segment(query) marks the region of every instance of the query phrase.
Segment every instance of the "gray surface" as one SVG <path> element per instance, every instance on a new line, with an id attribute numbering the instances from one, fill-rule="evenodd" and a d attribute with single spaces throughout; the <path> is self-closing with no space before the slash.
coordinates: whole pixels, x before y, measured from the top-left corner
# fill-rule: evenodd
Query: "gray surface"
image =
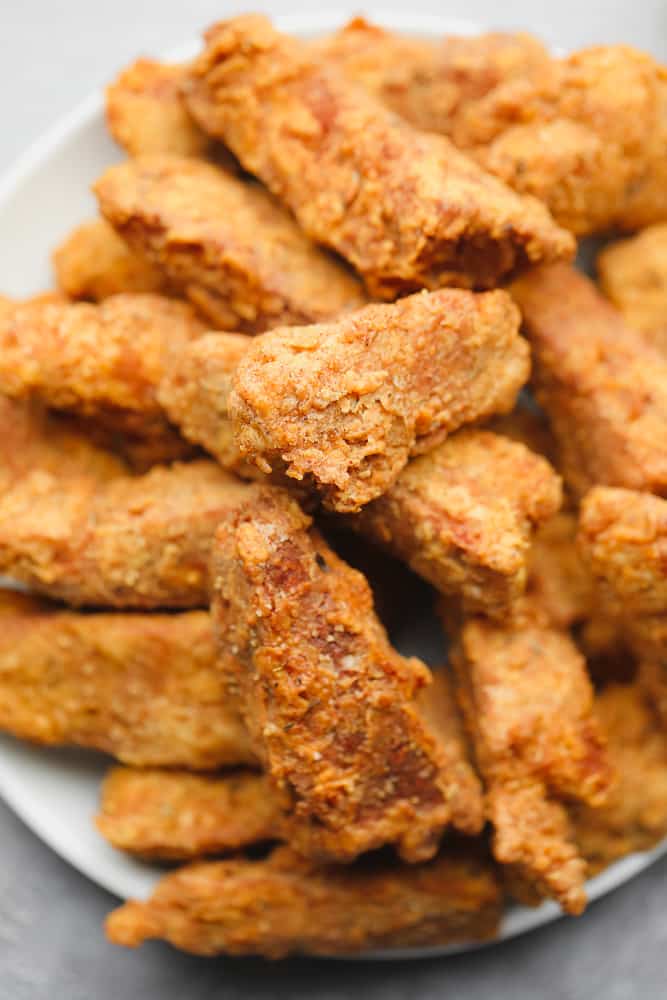
<path id="1" fill-rule="evenodd" d="M 258 961 L 188 959 L 161 945 L 150 945 L 133 954 L 107 945 L 102 934 L 102 922 L 114 901 L 52 854 L 0 802 L 0 1000 L 113 1000 L 122 997 L 169 1000 L 249 997 L 276 1000 L 301 997 L 317 1000 L 339 997 L 398 998 L 464 997 L 468 1000 L 655 1000 L 667 996 L 667 860 L 595 905 L 580 920 L 565 920 L 510 943 L 474 955 L 421 963 L 363 964 L 292 962 L 273 967 Z M 178 43 L 209 22 L 240 6 L 205 0 L 116 0 L 111 4 L 95 4 L 87 0 L 1 0 L 0 35 L 3 41 L 0 71 L 0 169 L 7 167 L 15 156 L 47 126 L 136 53 L 155 52 Z M 664 0 L 589 2 L 566 0 L 547 5 L 507 0 L 501 10 L 488 0 L 463 0 L 446 6 L 452 13 L 504 27 L 528 26 L 561 46 L 597 41 L 630 41 L 667 57 L 667 5 Z M 443 11 L 445 4 L 422 0 L 417 9 Z M 290 9 L 288 4 L 275 4 L 272 9 Z M 272 5 L 249 3 L 254 10 Z"/>

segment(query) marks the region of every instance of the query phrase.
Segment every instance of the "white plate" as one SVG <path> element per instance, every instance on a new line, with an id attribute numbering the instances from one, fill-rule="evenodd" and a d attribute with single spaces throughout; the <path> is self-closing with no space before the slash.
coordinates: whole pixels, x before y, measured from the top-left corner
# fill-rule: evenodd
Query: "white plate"
<path id="1" fill-rule="evenodd" d="M 86 100 L 26 153 L 0 182 L 0 228 L 1 292 L 18 297 L 36 293 L 51 285 L 49 257 L 52 248 L 77 224 L 95 213 L 96 207 L 88 188 L 108 165 L 122 158 L 105 131 L 101 95 L 97 94 Z M 110 848 L 94 830 L 92 819 L 97 809 L 100 779 L 109 763 L 103 757 L 76 751 L 43 750 L 0 736 L 0 794 L 33 831 L 58 854 L 105 889 L 122 898 L 146 898 L 161 873 L 155 865 L 139 863 Z M 480 29 L 473 24 L 440 17 L 370 10 L 369 17 L 391 28 L 420 34 L 471 33 Z M 589 897 L 594 900 L 636 875 L 667 850 L 667 840 L 654 851 L 625 858 L 589 883 Z M 546 903 L 537 909 L 511 907 L 503 920 L 498 940 L 507 939 L 559 918 L 560 912 L 554 903 Z M 275 19 L 282 29 L 310 36 L 334 29 L 357 12 L 357 8 L 332 12 L 316 12 Z M 378 953 L 370 957 L 422 957 L 466 950 L 465 945 L 446 948 L 415 949 Z M 197 42 L 169 54 L 169 58 L 185 58 L 196 50 Z"/>

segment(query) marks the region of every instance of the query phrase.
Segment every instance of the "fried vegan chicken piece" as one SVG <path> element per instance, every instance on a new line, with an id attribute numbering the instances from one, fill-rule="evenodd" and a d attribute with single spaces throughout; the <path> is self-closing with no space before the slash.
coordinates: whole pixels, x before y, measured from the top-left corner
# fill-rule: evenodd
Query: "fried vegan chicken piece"
<path id="1" fill-rule="evenodd" d="M 245 167 L 288 205 L 306 234 L 343 255 L 364 278 L 371 296 L 391 299 L 401 293 L 454 283 L 490 288 L 531 262 L 568 259 L 574 250 L 571 236 L 557 227 L 542 205 L 530 198 L 521 199 L 455 149 L 444 137 L 414 130 L 302 42 L 276 32 L 265 17 L 247 14 L 213 26 L 206 34 L 204 51 L 191 66 L 183 88 L 187 105 L 201 128 L 226 142 Z"/>
<path id="2" fill-rule="evenodd" d="M 23 477 L 12 489 L 0 495 L 0 572 L 28 585 L 36 591 L 78 605 L 138 608 L 183 608 L 208 606 L 209 595 L 209 555 L 216 526 L 238 505 L 247 505 L 255 487 L 224 472 L 213 462 L 199 461 L 155 468 L 141 477 L 120 476 L 104 483 L 89 475 L 65 477 L 39 470 Z"/>
<path id="3" fill-rule="evenodd" d="M 557 512 L 562 498 L 560 479 L 545 460 L 518 443 L 484 430 L 461 430 L 427 454 L 411 460 L 387 492 L 347 519 L 347 524 L 402 559 L 442 593 L 458 597 L 467 613 L 479 612 L 503 618 L 525 589 L 529 548 L 534 528 Z"/>
<path id="4" fill-rule="evenodd" d="M 317 322 L 363 304 L 364 296 L 357 278 L 304 235 L 289 214 L 265 191 L 257 185 L 240 180 L 207 163 L 180 157 L 157 156 L 140 158 L 110 168 L 94 185 L 101 211 L 128 245 L 159 269 L 173 288 L 183 293 L 217 328 L 256 333 L 277 325 Z"/>
<path id="5" fill-rule="evenodd" d="M 522 311 L 525 330 L 532 345 L 533 374 L 532 378 L 538 401 L 547 413 L 559 448 L 558 467 L 570 487 L 580 496 L 595 483 L 667 494 L 667 452 L 662 444 L 667 438 L 667 360 L 645 342 L 640 333 L 627 326 L 622 318 L 584 275 L 562 264 L 554 267 L 536 269 L 513 284 L 511 291 Z"/>
<path id="6" fill-rule="evenodd" d="M 617 781 L 606 804 L 595 809 L 578 803 L 570 808 L 576 842 L 588 863 L 589 873 L 595 874 L 619 858 L 636 851 L 648 850 L 667 834 L 667 733 L 660 727 L 655 713 L 647 703 L 639 685 L 611 685 L 595 697 L 596 712 L 608 741 L 608 752 L 617 776 Z"/>
<path id="7" fill-rule="evenodd" d="M 166 614 L 76 613 L 26 595 L 0 589 L 0 728 L 20 738 L 47 745 L 72 745 L 106 751 L 128 764 L 171 766 L 204 769 L 251 763 L 255 760 L 245 728 L 227 690 L 226 676 L 217 661 L 216 646 L 209 613 L 197 611 L 171 615 Z"/>
<path id="8" fill-rule="evenodd" d="M 97 829 L 114 847 L 141 857 L 163 859 L 192 859 L 209 855 L 229 853 L 256 843 L 279 839 L 284 831 L 287 802 L 264 775 L 247 771 L 236 771 L 219 775 L 197 775 L 187 771 L 115 767 L 109 772 L 102 785 L 100 812 L 96 818 Z"/>
<path id="9" fill-rule="evenodd" d="M 613 776 L 603 735 L 594 713 L 593 694 L 585 663 L 568 636 L 537 620 L 499 626 L 479 618 L 462 623 L 450 654 L 458 676 L 460 700 L 478 766 L 487 788 L 487 814 L 494 827 L 492 844 L 494 856 L 500 863 L 513 866 L 518 875 L 541 895 L 556 899 L 567 913 L 579 914 L 585 906 L 585 863 L 577 850 L 563 799 L 576 799 L 595 807 L 605 801 Z"/>
<path id="10" fill-rule="evenodd" d="M 163 877 L 149 902 L 129 901 L 108 917 L 106 928 L 110 941 L 133 948 L 151 938 L 163 938 L 182 950 L 202 955 L 229 954 L 260 954 L 274 959 L 290 954 L 349 954 L 372 948 L 414 947 L 493 938 L 497 932 L 500 914 L 501 892 L 491 865 L 471 850 L 447 851 L 428 864 L 406 866 L 386 859 L 365 859 L 353 866 L 328 867 L 303 859 L 284 846 L 262 861 L 233 860 L 195 864 Z"/>
<path id="11" fill-rule="evenodd" d="M 438 704 L 421 705 L 417 694 L 429 683 L 430 673 L 418 660 L 401 658 L 389 644 L 385 632 L 374 613 L 370 589 L 362 575 L 342 562 L 311 527 L 311 520 L 286 493 L 268 487 L 218 530 L 212 559 L 213 589 L 212 612 L 221 642 L 221 657 L 230 652 L 233 659 L 224 669 L 238 672 L 241 710 L 257 752 L 276 785 L 290 794 L 295 814 L 289 842 L 301 853 L 322 859 L 350 860 L 363 852 L 393 842 L 406 860 L 417 861 L 434 855 L 443 830 L 451 824 L 467 833 L 479 832 L 483 819 L 478 781 L 470 767 L 459 723 L 446 692 L 438 691 Z"/>
<path id="12" fill-rule="evenodd" d="M 628 324 L 641 331 L 650 343 L 667 356 L 667 224 L 650 226 L 633 238 L 617 241 L 608 246 L 598 255 L 596 264 L 600 286 L 605 294 L 623 315 Z"/>
<path id="13" fill-rule="evenodd" d="M 160 293 L 168 290 L 161 272 L 145 258 L 134 253 L 116 233 L 111 225 L 103 219 L 95 219 L 78 226 L 53 252 L 53 263 L 58 286 L 70 299 L 97 302 L 121 293 Z"/>
<path id="14" fill-rule="evenodd" d="M 228 404 L 240 450 L 266 472 L 284 467 L 288 477 L 314 484 L 328 509 L 351 513 L 388 490 L 412 454 L 429 450 L 460 426 L 492 414 L 510 410 L 529 371 L 528 347 L 518 335 L 519 316 L 509 297 L 502 290 L 480 294 L 448 289 L 406 297 L 391 305 L 371 305 L 334 323 L 274 330 L 253 342 L 237 367 Z"/>

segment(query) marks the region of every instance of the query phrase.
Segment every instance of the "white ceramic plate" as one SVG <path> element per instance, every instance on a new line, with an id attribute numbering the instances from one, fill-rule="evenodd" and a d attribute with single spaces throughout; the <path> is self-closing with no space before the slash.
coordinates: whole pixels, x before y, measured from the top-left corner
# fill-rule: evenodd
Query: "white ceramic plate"
<path id="1" fill-rule="evenodd" d="M 0 182 L 0 249 L 2 293 L 19 297 L 39 292 L 52 284 L 49 260 L 52 248 L 77 224 L 95 214 L 96 207 L 88 188 L 104 169 L 121 157 L 105 131 L 101 95 L 97 94 L 86 100 L 26 153 Z M 122 898 L 147 896 L 161 874 L 157 867 L 132 860 L 108 846 L 95 831 L 92 820 L 97 808 L 100 781 L 109 763 L 103 757 L 82 752 L 45 750 L 0 737 L 0 794 L 33 831 L 58 854 L 105 889 Z M 440 17 L 370 10 L 370 18 L 393 29 L 424 35 L 474 32 L 480 29 L 473 24 Z M 667 850 L 667 840 L 654 851 L 625 858 L 589 883 L 589 897 L 595 900 L 635 875 Z M 276 18 L 278 25 L 285 30 L 307 35 L 333 30 L 358 11 L 340 9 Z M 514 907 L 505 915 L 498 940 L 507 939 L 559 918 L 560 912 L 554 903 L 546 903 L 537 909 Z M 464 946 L 375 953 L 372 957 L 393 958 L 422 957 L 466 950 Z M 169 54 L 168 58 L 186 58 L 196 51 L 196 42 Z M 428 650 L 412 649 L 416 653 L 428 656 Z"/>

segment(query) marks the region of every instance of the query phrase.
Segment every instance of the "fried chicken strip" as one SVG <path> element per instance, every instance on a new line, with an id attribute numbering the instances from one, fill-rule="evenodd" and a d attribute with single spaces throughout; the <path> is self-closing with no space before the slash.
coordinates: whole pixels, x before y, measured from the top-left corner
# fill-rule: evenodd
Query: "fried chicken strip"
<path id="1" fill-rule="evenodd" d="M 411 460 L 386 493 L 366 506 L 359 514 L 348 516 L 346 523 L 356 531 L 387 548 L 443 593 L 458 597 L 467 613 L 482 612 L 502 619 L 525 590 L 529 549 L 534 528 L 557 512 L 562 499 L 560 479 L 545 460 L 518 443 L 484 430 L 461 430 L 427 454 Z"/>
<path id="2" fill-rule="evenodd" d="M 72 745 L 106 751 L 126 763 L 141 766 L 169 766 L 207 769 L 250 763 L 255 760 L 245 728 L 227 690 L 227 679 L 219 662 L 209 614 L 202 611 L 173 614 L 76 613 L 22 594 L 0 590 L 0 728 L 18 737 L 44 745 Z"/>
<path id="3" fill-rule="evenodd" d="M 289 214 L 260 186 L 239 180 L 210 164 L 182 157 L 146 156 L 110 168 L 94 186 L 102 213 L 134 251 L 148 259 L 165 277 L 171 286 L 186 296 L 217 328 L 256 333 L 276 325 L 317 322 L 359 305 L 365 300 L 359 283 L 347 270 L 305 236 Z"/>
<path id="4" fill-rule="evenodd" d="M 528 347 L 518 335 L 518 315 L 508 295 L 501 291 L 480 294 L 448 289 L 406 297 L 391 305 L 371 305 L 334 323 L 274 330 L 253 342 L 236 369 L 228 405 L 240 450 L 266 472 L 284 467 L 288 477 L 314 484 L 328 509 L 351 513 L 388 490 L 412 453 L 429 450 L 460 426 L 492 414 L 510 410 L 529 371 Z"/>
<path id="5" fill-rule="evenodd" d="M 455 283 L 490 288 L 531 262 L 560 260 L 572 256 L 572 237 L 557 227 L 541 204 L 530 198 L 522 199 L 466 158 L 445 137 L 412 129 L 304 43 L 276 32 L 265 17 L 247 14 L 213 26 L 206 34 L 204 51 L 192 65 L 184 86 L 186 103 L 203 130 L 227 143 L 243 164 L 288 205 L 306 234 L 343 255 L 364 278 L 371 296 L 391 299 L 403 292 Z"/>
<path id="6" fill-rule="evenodd" d="M 287 847 L 277 849 L 264 861 L 233 860 L 192 865 L 162 879 L 149 902 L 129 902 L 110 915 L 106 930 L 113 943 L 134 947 L 151 938 L 164 938 L 180 949 L 198 954 L 259 954 L 276 959 L 292 953 L 326 955 L 355 953 L 365 949 L 440 945 L 458 941 L 491 939 L 497 932 L 501 893 L 491 866 L 471 851 L 445 852 L 431 863 L 412 866 L 397 865 L 395 861 L 366 860 L 351 867 L 323 867 L 299 857 Z"/>
<path id="7" fill-rule="evenodd" d="M 105 483 L 90 475 L 64 477 L 41 470 L 26 475 L 10 490 L 0 495 L 0 573 L 26 583 L 38 592 L 78 605 L 137 608 L 183 608 L 208 606 L 209 589 L 209 557 L 213 535 L 219 523 L 238 505 L 248 504 L 255 487 L 230 476 L 212 462 L 202 461 L 155 468 L 142 477 L 119 476 Z"/>
<path id="8" fill-rule="evenodd" d="M 246 505 L 232 522 L 222 524 L 216 536 L 213 558 L 213 616 L 222 643 L 221 656 L 230 650 L 234 659 L 225 669 L 238 672 L 241 709 L 258 755 L 277 786 L 291 795 L 295 812 L 289 842 L 300 852 L 317 858 L 346 860 L 387 843 L 396 843 L 403 857 L 414 862 L 434 855 L 442 831 L 450 824 L 468 833 L 478 832 L 483 821 L 478 782 L 469 765 L 457 717 L 446 701 L 435 712 L 419 704 L 417 693 L 429 683 L 430 673 L 418 660 L 401 658 L 390 645 L 373 609 L 371 592 L 363 576 L 342 562 L 311 527 L 311 521 L 286 493 L 266 487 L 253 505 Z"/>
<path id="9" fill-rule="evenodd" d="M 662 354 L 667 355 L 667 224 L 650 226 L 633 238 L 617 241 L 608 246 L 597 256 L 597 268 L 600 286 L 605 294 L 623 315 L 628 324 L 641 331 L 646 337 Z"/>
<path id="10" fill-rule="evenodd" d="M 555 898 L 568 913 L 580 913 L 585 905 L 585 863 L 576 847 L 563 799 L 575 799 L 594 806 L 602 803 L 610 788 L 612 773 L 603 735 L 594 713 L 593 696 L 584 661 L 569 637 L 538 621 L 498 626 L 482 619 L 470 619 L 460 627 L 451 654 L 458 678 L 461 704 L 478 765 L 487 789 L 487 811 L 494 828 L 492 853 L 500 863 L 514 866 L 516 872 L 542 896 Z"/>
<path id="11" fill-rule="evenodd" d="M 627 326 L 619 313 L 600 295 L 591 281 L 572 268 L 560 265 L 536 270 L 515 282 L 511 290 L 522 311 L 525 329 L 532 346 L 534 389 L 541 405 L 547 413 L 560 450 L 558 468 L 573 491 L 580 496 L 595 483 L 667 494 L 667 453 L 662 443 L 667 439 L 667 360 L 646 343 L 640 333 Z"/>

